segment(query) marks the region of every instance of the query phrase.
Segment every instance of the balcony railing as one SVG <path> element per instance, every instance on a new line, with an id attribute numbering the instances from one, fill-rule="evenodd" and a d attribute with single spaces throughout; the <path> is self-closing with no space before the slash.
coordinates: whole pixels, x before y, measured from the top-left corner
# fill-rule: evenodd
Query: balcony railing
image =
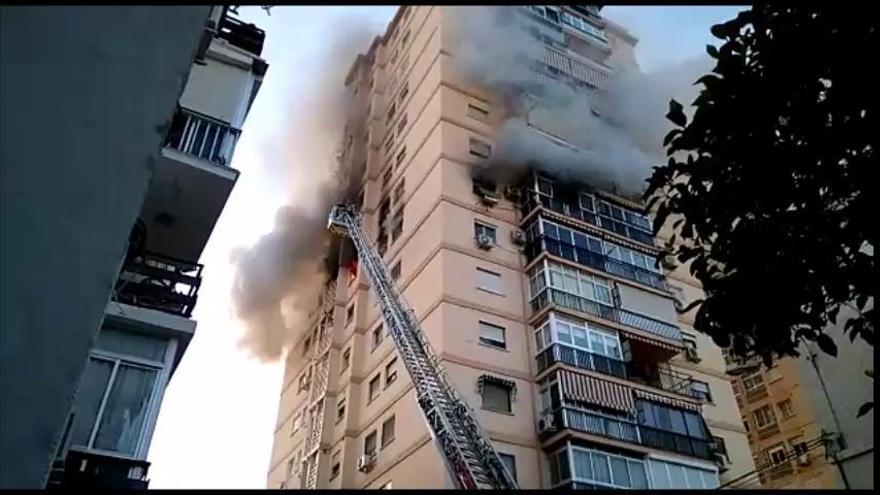
<path id="1" fill-rule="evenodd" d="M 147 490 L 148 484 L 147 475 L 150 463 L 146 461 L 120 458 L 75 450 L 71 450 L 65 461 L 65 467 L 60 480 L 56 480 L 53 486 L 58 486 L 62 489 L 90 490 L 101 489 Z"/>
<path id="2" fill-rule="evenodd" d="M 617 360 L 562 344 L 553 344 L 538 355 L 536 359 L 539 373 L 557 363 L 561 363 L 578 368 L 589 370 L 657 388 L 663 390 L 684 395 L 691 396 L 691 386 L 694 380 L 691 376 L 668 369 L 662 369 L 656 366 L 641 366 L 637 363 Z"/>
<path id="3" fill-rule="evenodd" d="M 562 307 L 589 314 L 655 335 L 680 342 L 682 338 L 681 330 L 677 326 L 623 309 L 606 305 L 550 287 L 547 287 L 531 300 L 531 310 L 536 313 L 551 303 Z"/>
<path id="4" fill-rule="evenodd" d="M 185 108 L 179 108 L 172 121 L 172 125 L 166 140 L 165 145 L 182 152 L 219 165 L 229 166 L 235 146 L 241 131 L 221 121 Z"/>
<path id="5" fill-rule="evenodd" d="M 115 301 L 186 317 L 190 317 L 196 303 L 198 290 L 201 282 L 201 273 L 203 268 L 201 264 L 182 261 L 152 253 L 144 252 L 134 258 L 123 267 L 116 285 Z"/>
<path id="6" fill-rule="evenodd" d="M 665 278 L 662 274 L 620 261 L 594 251 L 542 235 L 526 244 L 525 252 L 528 261 L 535 259 L 542 251 L 546 251 L 550 254 L 569 260 L 584 266 L 600 270 L 664 291 L 668 290 Z"/>
<path id="7" fill-rule="evenodd" d="M 566 202 L 559 199 L 532 193 L 528 193 L 522 207 L 523 218 L 540 206 L 548 210 L 570 217 L 650 246 L 655 246 L 655 239 L 652 234 L 625 222 L 617 221 L 582 208 L 575 202 Z"/>
<path id="8" fill-rule="evenodd" d="M 218 37 L 227 41 L 232 45 L 259 56 L 262 51 L 265 38 L 265 32 L 252 24 L 248 24 L 226 14 L 221 20 L 218 29 Z"/>
<path id="9" fill-rule="evenodd" d="M 705 459 L 712 459 L 714 451 L 714 442 L 710 440 L 700 439 L 623 420 L 611 418 L 568 406 L 563 406 L 553 412 L 555 424 L 561 427 L 583 432 L 611 439 Z"/>

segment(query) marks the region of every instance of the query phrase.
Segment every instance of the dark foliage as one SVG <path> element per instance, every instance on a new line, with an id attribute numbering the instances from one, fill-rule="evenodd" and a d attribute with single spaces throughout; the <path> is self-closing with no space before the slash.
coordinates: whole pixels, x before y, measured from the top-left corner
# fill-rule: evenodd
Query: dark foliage
<path id="1" fill-rule="evenodd" d="M 667 252 L 681 263 L 691 261 L 690 271 L 703 285 L 706 297 L 699 303 L 694 326 L 737 356 L 760 355 L 767 361 L 778 356 L 795 355 L 800 339 L 814 341 L 826 354 L 837 355 L 836 343 L 822 330 L 836 322 L 841 306 L 848 306 L 857 314 L 843 325 L 851 340 L 861 338 L 873 345 L 874 325 L 873 301 L 874 272 L 872 226 L 878 222 L 874 197 L 877 140 L 880 135 L 877 116 L 879 83 L 876 70 L 868 62 L 870 48 L 879 46 L 876 17 L 858 9 L 805 8 L 768 5 L 741 12 L 735 19 L 712 27 L 712 35 L 724 41 L 720 48 L 707 46 L 708 54 L 717 60 L 715 69 L 695 82 L 703 86 L 689 123 L 681 104 L 672 100 L 667 118 L 677 126 L 664 138 L 669 164 L 655 168 L 645 196 L 656 210 L 655 231 L 671 220 L 674 234 Z"/>

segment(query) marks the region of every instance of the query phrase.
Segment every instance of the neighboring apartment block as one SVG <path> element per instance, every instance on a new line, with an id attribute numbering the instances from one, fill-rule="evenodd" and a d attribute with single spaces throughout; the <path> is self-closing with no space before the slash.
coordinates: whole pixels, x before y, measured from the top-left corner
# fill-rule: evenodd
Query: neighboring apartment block
<path id="1" fill-rule="evenodd" d="M 355 62 L 345 83 L 357 101 L 357 115 L 348 123 L 343 160 L 366 164 L 359 201 L 366 227 L 459 393 L 466 400 L 521 488 L 711 488 L 755 469 L 721 350 L 693 329 L 693 313 L 678 317 L 675 304 L 700 297 L 699 285 L 681 267 L 668 273 L 654 265 L 659 249 L 641 203 L 532 171 L 510 184 L 497 184 L 472 174 L 493 153 L 493 124 L 501 113 L 487 94 L 458 77 L 450 54 L 450 7 L 406 6 L 399 10 L 386 31 Z M 362 270 L 343 258 L 339 272 L 318 301 L 298 345 L 288 354 L 267 484 L 269 488 L 438 488 L 453 486 L 414 397 L 412 384 L 382 323 L 379 305 Z M 598 8 L 579 6 L 547 7 L 513 7 L 546 29 L 558 31 L 559 46 L 547 47 L 539 69 L 544 77 L 567 78 L 586 89 L 607 78 L 609 57 L 634 65 L 634 39 L 624 29 L 602 18 Z"/>
<path id="2" fill-rule="evenodd" d="M 25 305 L 19 321 L 39 324 L 42 312 L 63 317 L 55 320 L 53 336 L 42 341 L 43 352 L 3 357 L 4 368 L 22 358 L 40 363 L 34 379 L 21 378 L 30 388 L 17 403 L 4 382 L 3 487 L 56 488 L 147 488 L 149 464 L 146 459 L 164 392 L 198 325 L 191 317 L 202 279 L 200 256 L 240 173 L 230 165 L 240 131 L 268 66 L 261 58 L 264 31 L 238 20 L 226 6 L 164 8 L 104 7 L 17 9 L 13 19 L 31 46 L 15 45 L 22 53 L 3 52 L 5 74 L 7 56 L 33 58 L 25 73 L 55 74 L 55 85 L 79 90 L 39 95 L 47 101 L 78 109 L 80 114 L 45 119 L 35 146 L 50 148 L 65 144 L 72 159 L 53 162 L 59 176 L 40 176 L 40 186 L 54 192 L 59 185 L 66 206 L 43 218 L 34 213 L 35 227 L 50 233 L 51 249 L 36 241 L 27 245 L 37 253 L 66 253 L 71 271 L 58 270 L 53 274 L 63 285 L 37 299 L 52 300 L 52 309 Z M 60 418 L 37 425 L 21 421 L 19 427 L 34 446 L 45 439 L 50 448 L 43 457 L 36 453 L 26 479 L 20 466 L 6 465 L 19 454 L 5 451 L 16 445 L 7 440 L 10 402 L 18 415 L 40 415 L 43 409 L 61 410 Z M 9 328 L 4 318 L 4 347 L 22 350 L 29 328 Z M 61 60 L 41 57 L 42 42 L 60 52 Z M 29 191 L 23 175 L 14 184 L 38 198 L 43 193 L 35 186 Z M 41 81 L 31 80 L 32 88 L 18 88 L 22 95 L 41 90 Z M 33 258 L 22 264 L 40 273 L 41 259 Z M 66 218 L 74 227 L 70 233 L 59 219 Z M 7 176 L 7 156 L 4 150 L 4 183 Z M 51 391 L 53 402 L 40 403 Z M 64 368 L 65 359 L 80 361 Z M 65 310 L 80 304 L 79 313 Z M 55 362 L 51 352 L 64 354 Z M 79 156 L 84 149 L 92 160 Z M 4 32 L 8 12 L 4 6 Z"/>

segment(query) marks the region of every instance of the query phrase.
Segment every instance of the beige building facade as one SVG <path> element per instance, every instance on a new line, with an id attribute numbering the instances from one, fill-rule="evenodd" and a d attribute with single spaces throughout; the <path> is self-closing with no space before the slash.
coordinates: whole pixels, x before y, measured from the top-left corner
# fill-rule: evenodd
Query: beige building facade
<path id="1" fill-rule="evenodd" d="M 473 179 L 473 169 L 485 164 L 493 150 L 493 125 L 501 113 L 490 95 L 464 82 L 455 69 L 449 7 L 407 6 L 400 9 L 386 31 L 356 60 L 346 82 L 359 110 L 348 126 L 343 160 L 366 164 L 360 203 L 367 229 L 461 396 L 466 400 L 520 487 L 710 488 L 755 469 L 721 350 L 692 329 L 692 315 L 677 316 L 675 304 L 700 296 L 698 284 L 680 269 L 664 274 L 653 262 L 658 250 L 640 205 L 606 193 L 580 188 L 531 171 L 510 187 Z M 380 308 L 363 270 L 345 262 L 315 306 L 307 329 L 287 359 L 267 483 L 268 488 L 449 488 L 454 487 L 416 402 L 409 378 L 382 323 Z M 634 64 L 633 38 L 622 28 L 602 19 L 597 9 L 577 6 L 556 8 L 515 8 L 550 29 L 559 29 L 568 47 L 554 52 L 589 73 L 589 80 L 607 79 L 609 57 Z"/>

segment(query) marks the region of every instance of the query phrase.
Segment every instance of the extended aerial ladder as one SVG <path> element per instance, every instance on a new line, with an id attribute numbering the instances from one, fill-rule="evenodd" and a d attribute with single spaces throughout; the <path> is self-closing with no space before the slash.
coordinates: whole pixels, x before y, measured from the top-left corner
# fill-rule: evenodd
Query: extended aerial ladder
<path id="1" fill-rule="evenodd" d="M 432 437 L 436 441 L 450 473 L 460 489 L 516 489 L 517 486 L 476 420 L 474 413 L 449 382 L 413 311 L 401 296 L 386 266 L 364 231 L 361 214 L 354 206 L 338 205 L 333 208 L 330 214 L 328 228 L 333 232 L 350 237 L 378 299 L 385 324 L 414 385 L 417 402 L 429 427 Z"/>

